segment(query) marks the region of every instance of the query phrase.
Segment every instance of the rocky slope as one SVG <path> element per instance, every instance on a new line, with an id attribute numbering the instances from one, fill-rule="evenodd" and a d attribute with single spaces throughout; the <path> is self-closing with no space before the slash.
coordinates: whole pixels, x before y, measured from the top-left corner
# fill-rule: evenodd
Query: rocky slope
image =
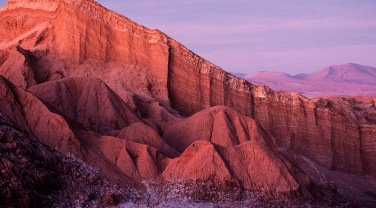
<path id="1" fill-rule="evenodd" d="M 0 164 L 1 175 L 0 180 L 0 206 L 11 207 L 40 207 L 83 206 L 108 205 L 105 201 L 101 201 L 106 194 L 115 195 L 119 198 L 137 198 L 137 190 L 124 187 L 120 188 L 113 185 L 99 174 L 98 170 L 89 166 L 85 163 L 72 155 L 70 156 L 64 154 L 40 143 L 37 140 L 16 127 L 15 124 L 0 115 L 0 149 L 1 151 Z"/>
<path id="2" fill-rule="evenodd" d="M 291 203 L 301 205 L 305 203 L 346 204 L 351 198 L 344 200 L 336 191 L 335 184 L 326 187 L 322 176 L 308 170 L 320 167 L 330 172 L 339 171 L 354 175 L 370 175 L 370 181 L 375 181 L 376 169 L 375 137 L 376 133 L 376 110 L 374 100 L 358 100 L 350 98 L 309 99 L 300 95 L 274 91 L 264 86 L 257 86 L 231 75 L 195 54 L 160 31 L 148 29 L 89 0 L 10 0 L 0 11 L 0 54 L 0 112 L 4 118 L 25 134 L 25 138 L 34 138 L 47 148 L 52 148 L 64 155 L 73 155 L 98 170 L 98 174 L 111 184 L 115 184 L 126 189 L 131 188 L 146 194 L 138 197 L 156 206 L 163 200 L 174 200 L 179 199 L 207 201 L 213 200 L 246 201 L 251 196 L 261 200 L 266 197 L 275 204 Z M 360 203 L 372 203 L 374 188 L 358 187 L 371 194 Z M 135 199 L 124 194 L 120 197 L 126 201 Z M 308 165 L 302 161 L 302 157 L 312 162 Z M 338 184 L 346 183 L 339 179 Z M 284 154 L 290 151 L 294 154 Z"/>
<path id="3" fill-rule="evenodd" d="M 337 96 L 376 96 L 376 68 L 359 65 L 358 64 L 348 63 L 350 64 L 337 65 L 331 66 L 311 74 L 300 74 L 293 76 L 279 72 L 260 72 L 243 77 L 253 83 L 266 85 L 275 90 L 278 90 L 292 92 L 296 92 L 308 97 Z"/>
<path id="4" fill-rule="evenodd" d="M 98 79 L 76 77 L 59 80 L 54 82 L 48 82 L 28 88 L 28 90 L 34 95 L 38 97 L 45 102 L 50 104 L 59 111 L 75 119 L 86 128 L 102 134 L 111 134 L 111 132 L 109 131 L 118 130 L 130 125 L 141 121 L 138 117 L 134 115 L 135 113 L 131 107 L 126 105 L 104 82 Z"/>

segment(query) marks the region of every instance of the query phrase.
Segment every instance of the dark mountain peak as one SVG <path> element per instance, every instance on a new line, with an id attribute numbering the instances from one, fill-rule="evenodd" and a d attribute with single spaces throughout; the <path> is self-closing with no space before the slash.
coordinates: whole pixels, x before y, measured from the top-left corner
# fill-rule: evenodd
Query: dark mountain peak
<path id="1" fill-rule="evenodd" d="M 293 77 L 297 79 L 304 79 L 308 76 L 310 76 L 308 74 L 304 73 L 300 73 L 293 76 Z"/>

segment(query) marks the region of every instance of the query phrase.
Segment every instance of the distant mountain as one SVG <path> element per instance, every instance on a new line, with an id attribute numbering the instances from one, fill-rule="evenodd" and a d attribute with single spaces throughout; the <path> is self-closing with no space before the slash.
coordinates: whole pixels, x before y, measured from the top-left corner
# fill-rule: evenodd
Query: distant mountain
<path id="1" fill-rule="evenodd" d="M 359 83 L 376 84 L 376 68 L 350 63 L 351 64 L 337 65 L 328 67 L 320 71 L 311 74 L 306 77 L 305 76 L 305 80 L 318 81 L 331 81 L 340 82 Z"/>
<path id="2" fill-rule="evenodd" d="M 253 83 L 264 85 L 266 85 L 275 90 L 278 90 L 292 92 L 296 92 L 308 97 L 329 96 L 376 96 L 376 68 L 352 63 L 347 64 L 331 66 L 311 74 L 300 74 L 293 76 L 280 72 L 260 72 L 243 77 Z"/>
<path id="3" fill-rule="evenodd" d="M 282 72 L 274 72 L 262 71 L 258 73 L 257 73 L 259 78 L 263 79 L 267 79 L 271 78 L 276 79 L 292 79 L 294 78 L 290 75 L 286 73 Z"/>

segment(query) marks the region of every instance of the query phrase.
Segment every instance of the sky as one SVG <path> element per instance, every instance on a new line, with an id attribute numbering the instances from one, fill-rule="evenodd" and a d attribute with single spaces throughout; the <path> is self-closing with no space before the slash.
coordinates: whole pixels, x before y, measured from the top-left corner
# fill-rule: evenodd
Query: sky
<path id="1" fill-rule="evenodd" d="M 305 73 L 310 73 L 332 65 L 352 63 L 376 67 L 376 0 L 252 0 L 179 0 L 175 1 L 167 0 L 97 0 L 100 4 L 123 15 L 140 24 L 150 28 L 160 30 L 181 43 L 194 52 L 199 55 L 228 71 L 249 74 L 259 71 L 280 71 L 292 74 Z M 0 3 L 6 2 L 1 0 Z"/>

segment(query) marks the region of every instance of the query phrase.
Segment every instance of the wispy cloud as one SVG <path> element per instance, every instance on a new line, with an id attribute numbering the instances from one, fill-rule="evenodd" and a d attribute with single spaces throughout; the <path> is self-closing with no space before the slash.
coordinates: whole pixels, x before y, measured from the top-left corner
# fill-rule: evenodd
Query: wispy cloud
<path id="1" fill-rule="evenodd" d="M 250 74 L 259 71 L 283 71 L 292 74 L 296 74 L 304 72 L 307 73 L 322 69 L 331 65 L 349 63 L 357 63 L 370 66 L 376 66 L 376 61 L 373 54 L 376 54 L 376 44 L 372 45 L 351 45 L 331 47 L 321 47 L 299 50 L 287 50 L 265 51 L 250 51 L 241 53 L 237 53 L 231 50 L 217 50 L 206 53 L 205 56 L 210 60 L 229 71 L 242 72 Z"/>

